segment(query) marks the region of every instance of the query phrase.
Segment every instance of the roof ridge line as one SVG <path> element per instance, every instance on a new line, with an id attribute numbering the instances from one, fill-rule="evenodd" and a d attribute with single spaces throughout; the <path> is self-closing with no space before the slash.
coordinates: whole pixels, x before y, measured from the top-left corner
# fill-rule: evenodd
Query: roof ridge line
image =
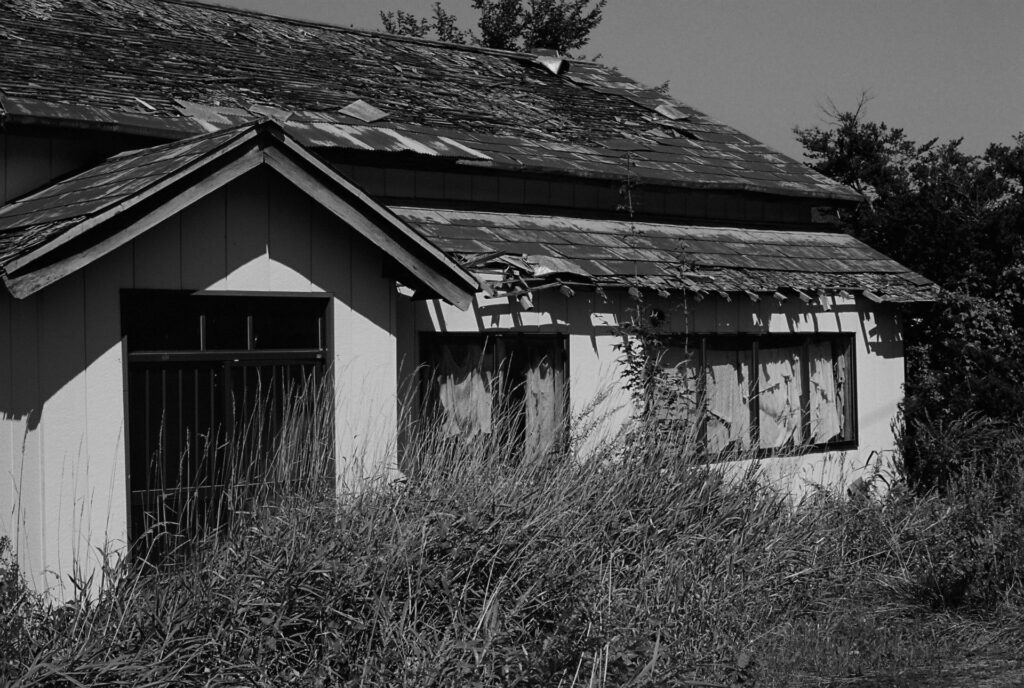
<path id="1" fill-rule="evenodd" d="M 204 0 L 153 0 L 159 3 L 184 5 L 249 16 L 272 19 L 301 26 L 310 26 L 324 29 L 341 31 L 403 42 L 432 46 L 450 49 L 524 59 L 535 59 L 538 54 L 529 52 L 494 48 L 478 45 L 456 43 L 432 39 L 394 34 L 384 31 L 288 17 L 252 9 L 225 5 Z M 612 68 L 602 63 L 579 59 L 569 56 L 558 56 L 564 61 L 582 64 L 592 64 Z"/>

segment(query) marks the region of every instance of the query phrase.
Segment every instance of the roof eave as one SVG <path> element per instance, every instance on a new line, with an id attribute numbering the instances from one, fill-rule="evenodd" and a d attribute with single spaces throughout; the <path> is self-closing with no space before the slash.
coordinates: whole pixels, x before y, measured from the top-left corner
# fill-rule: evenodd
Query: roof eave
<path id="1" fill-rule="evenodd" d="M 1 266 L 4 284 L 15 297 L 24 298 L 118 248 L 164 220 L 262 164 L 268 165 L 297 185 L 368 240 L 390 255 L 411 274 L 419 287 L 463 309 L 468 308 L 478 288 L 476 280 L 409 226 L 291 140 L 275 123 L 261 122 L 247 125 L 228 144 L 131 197 L 73 226 L 60 237 Z"/>

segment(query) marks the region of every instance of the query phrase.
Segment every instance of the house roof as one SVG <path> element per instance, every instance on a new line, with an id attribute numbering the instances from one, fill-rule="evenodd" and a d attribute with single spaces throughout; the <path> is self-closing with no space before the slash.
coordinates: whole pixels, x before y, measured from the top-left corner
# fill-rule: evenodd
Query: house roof
<path id="1" fill-rule="evenodd" d="M 868 292 L 885 300 L 901 302 L 934 300 L 935 287 L 931 282 L 847 234 L 837 233 L 678 225 L 537 215 L 395 207 L 391 210 L 417 228 L 437 246 L 468 264 L 484 268 L 504 263 L 540 279 L 582 280 L 600 286 L 643 286 L 655 289 L 683 289 L 696 292 L 801 293 L 803 297 L 819 292 Z"/>
<path id="2" fill-rule="evenodd" d="M 640 181 L 685 187 L 751 191 L 844 202 L 859 201 L 859 194 L 774 151 L 755 140 L 654 89 L 643 86 L 602 65 L 440 43 L 286 19 L 178 0 L 6 0 L 0 6 L 0 114 L 6 121 L 91 127 L 175 137 L 232 126 L 257 114 L 276 118 L 297 141 L 306 146 L 392 152 L 449 159 L 454 163 L 573 176 L 621 179 L 630 173 Z"/>
<path id="3" fill-rule="evenodd" d="M 134 238 L 171 215 L 244 174 L 264 165 L 277 171 L 393 258 L 405 271 L 404 281 L 466 308 L 478 286 L 475 279 L 405 223 L 301 147 L 273 122 L 261 121 L 145 149 L 118 154 L 99 165 L 0 207 L 0 273 L 11 292 L 21 298 L 84 266 Z"/>

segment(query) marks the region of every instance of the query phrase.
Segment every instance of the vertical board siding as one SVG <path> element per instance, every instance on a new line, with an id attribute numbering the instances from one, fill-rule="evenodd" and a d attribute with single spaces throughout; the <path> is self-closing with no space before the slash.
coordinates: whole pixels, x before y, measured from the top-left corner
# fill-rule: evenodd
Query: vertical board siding
<path id="1" fill-rule="evenodd" d="M 246 176 L 203 199 L 95 263 L 22 301 L 5 296 L 0 303 L 0 322 L 11 323 L 0 336 L 0 469 L 14 478 L 3 482 L 0 507 L 18 512 L 15 524 L 0 518 L 0 528 L 15 535 L 24 572 L 40 590 L 58 581 L 43 574 L 47 570 L 69 574 L 76 558 L 86 574 L 100 563 L 94 551 L 108 541 L 115 548 L 126 540 L 125 365 L 121 339 L 120 291 L 133 288 L 245 291 L 263 293 L 286 291 L 331 293 L 339 461 L 356 456 L 357 448 L 375 453 L 373 470 L 392 466 L 396 426 L 396 307 L 392 282 L 382 274 L 382 252 L 297 190 L 263 171 Z"/>
<path id="2" fill-rule="evenodd" d="M 134 250 L 134 288 L 149 288 L 180 289 L 182 272 L 181 263 L 182 257 L 181 216 L 177 213 L 143 234 L 130 244 Z"/>
<path id="3" fill-rule="evenodd" d="M 90 163 L 98 162 L 103 156 L 98 154 L 97 143 L 94 139 L 83 137 L 73 138 L 53 138 L 51 145 L 51 179 L 56 179 L 78 171 Z"/>
<path id="4" fill-rule="evenodd" d="M 729 299 L 718 296 L 713 298 L 716 318 L 715 331 L 722 334 L 736 334 L 739 330 L 739 301 L 741 298 L 746 299 L 744 295 L 730 295 Z"/>
<path id="5" fill-rule="evenodd" d="M 269 284 L 271 291 L 303 292 L 312 290 L 312 238 L 311 221 L 312 203 L 308 196 L 295 186 L 281 179 L 274 179 L 269 188 L 269 226 L 268 230 Z"/>
<path id="6" fill-rule="evenodd" d="M 694 298 L 693 307 L 693 331 L 696 333 L 714 333 L 717 325 L 717 315 L 716 302 L 719 297 L 715 296 L 705 296 L 702 300 L 698 301 Z"/>
<path id="7" fill-rule="evenodd" d="M 180 279 L 182 288 L 191 290 L 223 288 L 226 281 L 227 252 L 225 225 L 226 202 L 224 189 L 220 189 L 198 201 L 181 212 L 181 245 L 179 251 L 181 271 Z"/>
<path id="8" fill-rule="evenodd" d="M 266 259 L 268 239 L 268 214 L 267 199 L 269 176 L 265 170 L 259 169 L 225 187 L 226 199 L 226 216 L 227 277 L 225 285 L 227 289 L 252 289 L 252 285 L 259 285 L 263 289 L 269 289 L 269 267 Z"/>
<path id="9" fill-rule="evenodd" d="M 621 352 L 615 348 L 621 340 L 612 329 L 619 323 L 620 306 L 617 294 L 611 292 L 606 300 L 594 293 L 578 293 L 565 304 L 570 325 L 568 336 L 570 416 L 589 429 L 577 450 L 581 456 L 586 456 L 613 438 L 628 421 L 634 410 L 628 391 L 620 383 L 622 377 Z"/>
<path id="10" fill-rule="evenodd" d="M 87 452 L 90 486 L 97 508 L 91 509 L 85 537 L 91 542 L 109 542 L 114 548 L 127 543 L 126 431 L 123 377 L 125 369 L 121 339 L 120 288 L 134 285 L 132 253 L 122 250 L 108 255 L 85 269 L 85 331 Z"/>
<path id="11" fill-rule="evenodd" d="M 6 179 L 7 175 L 7 140 L 8 136 L 4 133 L 0 132 L 0 203 L 4 203 L 8 200 Z"/>
<path id="12" fill-rule="evenodd" d="M 346 384 L 340 392 L 348 405 L 344 413 L 353 443 L 350 449 L 362 473 L 350 476 L 352 480 L 359 481 L 367 475 L 378 474 L 384 466 L 377 461 L 392 454 L 397 427 L 394 404 L 397 384 L 395 369 L 396 342 L 392 328 L 392 287 L 383 274 L 382 253 L 359 235 L 351 241 L 351 312 L 347 326 L 349 356 L 344 361 Z"/>
<path id="13" fill-rule="evenodd" d="M 45 536 L 42 519 L 44 510 L 41 457 L 40 406 L 38 297 L 25 300 L 12 299 L 10 303 L 11 315 L 12 372 L 11 389 L 13 416 L 10 423 L 13 442 L 13 465 L 17 522 L 11 537 L 18 549 L 19 563 L 33 585 L 42 587 L 41 573 L 44 567 L 42 545 Z"/>
<path id="14" fill-rule="evenodd" d="M 58 571 L 68 572 L 76 561 L 76 554 L 86 548 L 78 539 L 80 522 L 84 512 L 96 506 L 89 492 L 89 464 L 84 455 L 87 445 L 85 366 L 84 277 L 81 270 L 57 282 L 41 293 L 39 353 L 41 361 L 39 380 L 42 393 L 42 460 L 44 475 L 44 558 Z M 58 578 L 46 583 L 57 584 L 63 582 Z"/>
<path id="15" fill-rule="evenodd" d="M 8 135 L 4 160 L 6 167 L 6 200 L 16 198 L 41 187 L 53 178 L 51 171 L 51 140 L 45 137 L 25 136 L 14 136 Z"/>
<path id="16" fill-rule="evenodd" d="M 340 231 L 340 220 L 318 205 L 314 205 L 311 216 L 312 282 L 332 294 L 332 341 L 334 356 L 333 367 L 336 410 L 336 438 L 337 480 L 343 486 L 350 478 L 343 469 L 355 460 L 356 449 L 350 419 L 353 408 L 359 404 L 351 383 L 352 361 L 359 343 L 350 325 L 353 315 L 352 301 L 353 283 L 351 271 L 353 233 Z"/>
<path id="17" fill-rule="evenodd" d="M 0 329 L 0 534 L 13 532 L 12 526 L 16 521 L 15 478 L 16 474 L 13 448 L 12 367 L 13 363 L 11 348 L 12 347 L 10 322 L 12 297 L 4 290 L 0 289 L 0 323 L 5 324 Z"/>
<path id="18" fill-rule="evenodd" d="M 125 147 L 124 141 L 108 134 L 86 137 L 73 134 L 53 137 L 29 136 L 18 134 L 0 134 L 0 203 L 39 189 L 57 179 L 82 170 L 99 162 Z"/>

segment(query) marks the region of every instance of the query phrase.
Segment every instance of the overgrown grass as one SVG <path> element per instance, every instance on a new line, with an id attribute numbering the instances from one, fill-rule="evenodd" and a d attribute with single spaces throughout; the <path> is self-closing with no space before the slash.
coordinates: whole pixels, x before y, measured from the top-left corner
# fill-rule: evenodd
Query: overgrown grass
<path id="1" fill-rule="evenodd" d="M 110 574 L 99 593 L 55 608 L 25 593 L 0 594 L 6 678 L 16 685 L 333 685 L 456 686 L 791 685 L 834 677 L 895 674 L 906 667 L 953 660 L 984 639 L 1020 643 L 1005 630 L 1021 626 L 1024 502 L 1007 498 L 1009 480 L 1024 488 L 1021 457 L 1004 456 L 999 481 L 964 479 L 939 492 L 916 496 L 899 487 L 882 500 L 818 493 L 798 505 L 760 484 L 753 475 L 727 477 L 678 448 L 680 442 L 640 431 L 585 458 L 566 451 L 546 457 L 520 457 L 513 432 L 455 439 L 420 430 L 405 456 L 408 477 L 338 501 L 328 475 L 316 472 L 260 495 L 258 507 L 234 514 L 231 522 L 155 572 L 123 567 Z M 292 464 L 320 446 L 298 443 L 279 458 Z M 323 441 L 316 432 L 304 442 Z"/>

